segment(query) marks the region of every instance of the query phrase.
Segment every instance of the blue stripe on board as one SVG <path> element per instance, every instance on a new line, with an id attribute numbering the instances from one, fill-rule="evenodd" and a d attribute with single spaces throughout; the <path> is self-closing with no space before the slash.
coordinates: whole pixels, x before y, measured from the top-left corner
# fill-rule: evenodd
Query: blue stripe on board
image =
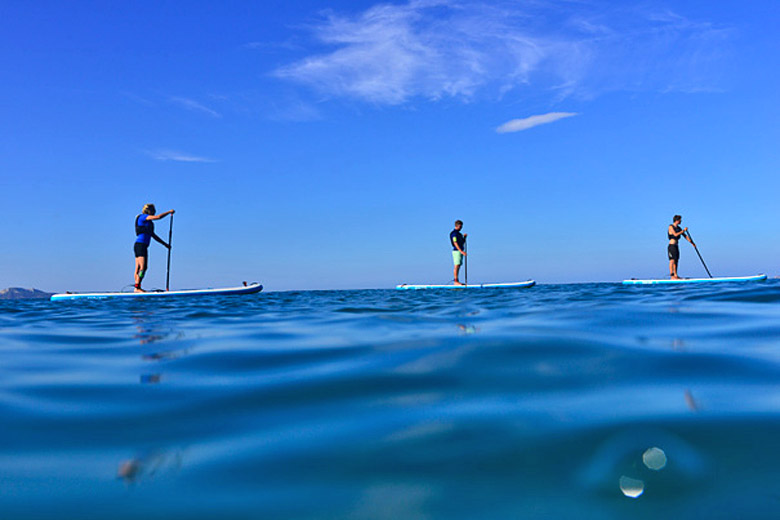
<path id="1" fill-rule="evenodd" d="M 712 283 L 729 282 L 743 282 L 762 281 L 767 279 L 767 274 L 760 274 L 760 275 L 741 277 L 727 277 L 705 278 L 682 279 L 678 280 L 668 279 L 655 279 L 641 280 L 635 279 L 625 280 L 621 283 L 628 285 L 647 285 L 670 284 Z"/>
<path id="2" fill-rule="evenodd" d="M 170 291 L 129 292 L 107 293 L 65 293 L 52 295 L 51 300 L 54 301 L 84 299 L 134 298 L 163 297 L 171 297 L 180 296 L 184 297 L 195 296 L 220 295 L 236 295 L 257 293 L 262 291 L 264 285 L 256 284 L 249 284 L 251 285 L 230 288 L 214 289 L 198 289 L 192 290 Z"/>
<path id="3" fill-rule="evenodd" d="M 426 285 L 404 284 L 396 286 L 396 289 L 401 290 L 439 289 L 454 289 L 458 290 L 467 289 L 509 289 L 526 288 L 534 286 L 536 282 L 532 280 L 522 282 L 502 283 L 489 284 L 449 285 Z"/>

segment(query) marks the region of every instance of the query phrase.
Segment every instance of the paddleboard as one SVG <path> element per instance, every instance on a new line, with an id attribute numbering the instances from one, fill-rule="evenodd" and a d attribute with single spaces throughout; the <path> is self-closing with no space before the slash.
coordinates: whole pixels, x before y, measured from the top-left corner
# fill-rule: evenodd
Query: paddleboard
<path id="1" fill-rule="evenodd" d="M 732 282 L 745 282 L 762 281 L 767 279 L 767 274 L 760 274 L 760 275 L 741 277 L 726 277 L 704 278 L 694 278 L 674 280 L 675 279 L 651 279 L 643 280 L 635 279 L 625 280 L 621 283 L 629 285 L 645 285 L 668 284 L 686 284 Z"/>
<path id="2" fill-rule="evenodd" d="M 457 285 L 452 284 L 446 285 L 426 285 L 404 284 L 396 286 L 396 289 L 401 290 L 441 289 L 509 289 L 526 288 L 534 286 L 536 282 L 532 280 L 522 282 L 500 283 L 479 284 Z"/>
<path id="3" fill-rule="evenodd" d="M 187 290 L 167 291 L 127 292 L 77 293 L 67 293 L 55 294 L 51 296 L 51 301 L 83 299 L 131 298 L 154 298 L 158 297 L 189 296 L 224 295 L 237 295 L 258 293 L 263 290 L 263 286 L 257 283 L 253 283 L 248 285 L 236 287 Z"/>

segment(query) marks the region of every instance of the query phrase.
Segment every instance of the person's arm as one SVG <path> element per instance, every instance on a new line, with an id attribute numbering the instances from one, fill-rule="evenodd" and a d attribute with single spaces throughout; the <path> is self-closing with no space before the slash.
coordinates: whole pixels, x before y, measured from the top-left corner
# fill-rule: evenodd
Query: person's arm
<path id="1" fill-rule="evenodd" d="M 457 237 L 452 237 L 453 244 L 456 248 L 461 254 L 465 255 L 467 254 L 459 245 L 457 239 Z M 467 236 L 467 234 L 464 234 L 464 241 Z"/>
<path id="2" fill-rule="evenodd" d="M 162 213 L 158 215 L 147 215 L 146 219 L 149 220 L 158 220 L 163 218 L 170 214 L 174 214 L 176 212 L 173 210 L 169 210 L 167 211 Z"/>
<path id="3" fill-rule="evenodd" d="M 687 230 L 687 226 L 683 231 L 685 239 L 695 247 L 695 244 L 687 233 L 685 233 Z"/>
<path id="4" fill-rule="evenodd" d="M 676 238 L 679 239 L 680 236 L 685 235 L 686 238 L 689 238 L 685 234 L 688 228 L 687 227 L 678 232 L 674 230 L 674 226 L 670 224 L 668 233 L 672 235 Z"/>
<path id="5" fill-rule="evenodd" d="M 154 233 L 151 234 L 152 238 L 153 238 L 158 242 L 167 248 L 171 249 L 170 248 L 170 245 L 168 244 L 158 236 Z"/>

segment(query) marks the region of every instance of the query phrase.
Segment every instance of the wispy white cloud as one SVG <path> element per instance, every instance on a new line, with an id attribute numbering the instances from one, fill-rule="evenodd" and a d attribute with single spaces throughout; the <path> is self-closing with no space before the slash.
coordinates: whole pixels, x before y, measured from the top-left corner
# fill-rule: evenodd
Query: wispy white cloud
<path id="1" fill-rule="evenodd" d="M 121 94 L 125 97 L 129 99 L 138 104 L 143 105 L 149 107 L 154 107 L 155 103 L 146 98 L 138 95 L 132 92 L 126 91 L 122 91 Z"/>
<path id="2" fill-rule="evenodd" d="M 578 115 L 578 113 L 566 112 L 552 112 L 546 114 L 530 116 L 526 118 L 510 120 L 496 128 L 496 133 L 507 133 L 516 132 L 529 129 L 540 125 L 547 124 L 566 118 Z"/>
<path id="3" fill-rule="evenodd" d="M 439 100 L 447 97 L 468 101 L 482 95 L 499 97 L 509 92 L 540 89 L 559 99 L 570 96 L 591 97 L 610 90 L 690 91 L 713 88 L 727 50 L 730 31 L 683 17 L 670 11 L 652 11 L 606 1 L 537 0 L 533 1 L 411 0 L 403 4 L 378 4 L 354 15 L 326 11 L 310 28 L 321 49 L 272 72 L 276 77 L 306 85 L 327 96 L 350 98 L 381 104 L 397 105 L 416 99 Z"/>
<path id="4" fill-rule="evenodd" d="M 212 163 L 217 162 L 216 160 L 204 157 L 194 155 L 183 152 L 172 150 L 154 150 L 145 152 L 151 157 L 160 161 L 171 161 L 195 163 Z"/>
<path id="5" fill-rule="evenodd" d="M 240 46 L 245 49 L 256 50 L 263 50 L 274 46 L 268 42 L 258 41 L 251 41 L 253 42 L 248 42 Z"/>
<path id="6" fill-rule="evenodd" d="M 265 116 L 272 120 L 281 121 L 290 121 L 294 122 L 313 121 L 321 119 L 321 115 L 317 107 L 312 104 L 296 99 L 285 98 L 273 101 L 264 111 Z"/>
<path id="7" fill-rule="evenodd" d="M 241 48 L 249 50 L 262 51 L 268 52 L 285 50 L 288 51 L 300 50 L 300 45 L 291 40 L 281 42 L 265 41 L 256 41 L 248 42 L 242 45 Z"/>
<path id="8" fill-rule="evenodd" d="M 214 110 L 190 98 L 178 97 L 171 97 L 170 101 L 188 110 L 202 113 L 215 118 L 222 118 L 221 114 Z"/>

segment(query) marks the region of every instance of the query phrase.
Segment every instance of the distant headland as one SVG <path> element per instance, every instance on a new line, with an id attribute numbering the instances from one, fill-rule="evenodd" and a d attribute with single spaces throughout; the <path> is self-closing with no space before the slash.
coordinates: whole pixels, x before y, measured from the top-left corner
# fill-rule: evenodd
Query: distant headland
<path id="1" fill-rule="evenodd" d="M 39 299 L 50 298 L 53 293 L 50 293 L 35 289 L 28 289 L 16 287 L 10 287 L 0 291 L 0 300 L 5 299 Z"/>

